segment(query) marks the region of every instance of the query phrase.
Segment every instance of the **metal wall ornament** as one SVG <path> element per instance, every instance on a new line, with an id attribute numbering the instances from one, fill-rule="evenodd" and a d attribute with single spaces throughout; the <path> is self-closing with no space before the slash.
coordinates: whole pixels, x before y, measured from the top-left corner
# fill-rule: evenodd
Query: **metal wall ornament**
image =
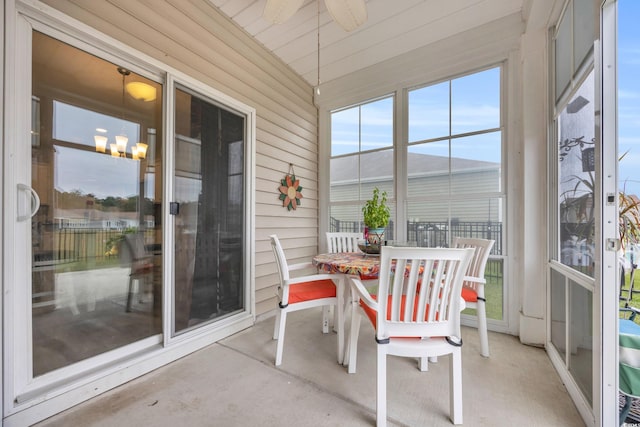
<path id="1" fill-rule="evenodd" d="M 279 198 L 283 203 L 283 207 L 286 207 L 289 211 L 294 210 L 301 204 L 300 199 L 303 197 L 299 179 L 296 179 L 292 163 L 289 166 L 289 172 L 280 182 L 279 193 Z"/>

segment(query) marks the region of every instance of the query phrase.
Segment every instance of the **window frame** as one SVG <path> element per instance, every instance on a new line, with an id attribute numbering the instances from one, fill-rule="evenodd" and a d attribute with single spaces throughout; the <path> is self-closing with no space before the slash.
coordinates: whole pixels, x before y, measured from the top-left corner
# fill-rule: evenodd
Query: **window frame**
<path id="1" fill-rule="evenodd" d="M 352 157 L 357 157 L 358 168 L 360 171 L 362 155 L 371 154 L 391 150 L 393 159 L 392 162 L 392 182 L 393 194 L 389 194 L 388 203 L 391 209 L 391 223 L 394 229 L 391 232 L 391 236 L 395 236 L 397 232 L 396 209 L 396 193 L 397 167 L 395 163 L 397 140 L 395 136 L 397 127 L 395 110 L 397 103 L 397 99 L 396 94 L 391 93 L 351 105 L 329 111 L 329 117 L 336 113 L 339 113 L 354 108 L 359 108 L 360 114 L 363 106 L 372 104 L 379 101 L 391 99 L 392 105 L 392 138 L 391 145 L 375 149 L 361 149 L 361 139 L 359 141 L 359 147 L 357 151 L 333 156 L 331 152 L 332 151 L 331 142 L 329 145 L 329 154 L 328 161 L 330 170 L 331 160 Z M 355 207 L 359 213 L 371 194 L 362 192 L 362 181 L 358 171 L 358 190 L 357 197 L 347 200 L 335 201 L 331 200 L 331 183 L 329 182 L 327 194 L 328 218 L 329 227 L 331 227 L 330 217 L 332 208 L 341 206 L 350 207 Z M 362 115 L 359 114 L 358 123 L 359 137 L 361 138 L 362 124 Z M 358 220 L 361 228 L 364 227 L 361 213 Z M 330 142 L 333 130 L 331 126 L 331 120 L 329 120 L 330 125 L 329 138 Z M 331 178 L 329 172 L 329 181 Z"/>
<path id="2" fill-rule="evenodd" d="M 408 92 L 412 90 L 470 75 L 495 68 L 500 70 L 499 94 L 500 108 L 499 118 L 500 122 L 499 128 L 484 129 L 478 132 L 463 133 L 455 137 L 459 137 L 501 131 L 501 141 L 500 156 L 501 160 L 500 191 L 481 194 L 488 200 L 499 198 L 502 203 L 502 218 L 503 230 L 501 243 L 502 253 L 491 257 L 502 261 L 503 286 L 502 320 L 488 319 L 493 330 L 505 331 L 510 329 L 509 325 L 513 322 L 510 304 L 512 296 L 506 284 L 510 277 L 508 244 L 509 240 L 509 218 L 513 214 L 509 211 L 507 177 L 508 169 L 506 144 L 508 128 L 507 102 L 511 100 L 507 97 L 508 75 L 507 59 L 494 62 L 440 79 L 399 88 L 395 92 L 395 113 L 394 117 L 395 139 L 393 148 L 395 160 L 394 182 L 395 190 L 394 198 L 395 206 L 394 219 L 395 223 L 394 240 L 407 241 L 407 227 L 398 225 L 407 223 L 408 182 L 407 169 L 407 154 L 409 145 L 408 138 Z M 335 203 L 330 201 L 330 182 L 331 140 L 331 113 L 371 102 L 389 95 L 366 98 L 343 107 L 337 107 L 320 114 L 320 138 L 327 140 L 328 144 L 320 144 L 320 175 L 326 174 L 322 181 L 325 185 L 320 191 L 320 198 L 325 197 L 329 202 L 326 210 L 320 209 L 320 231 L 329 231 L 331 207 Z M 324 239 L 318 239 L 321 252 L 325 249 Z M 475 322 L 467 317 L 464 323 L 469 324 Z M 464 197 L 460 194 L 454 194 L 453 199 Z M 321 138 L 324 131 L 327 138 Z M 473 194 L 475 200 L 477 195 Z"/>

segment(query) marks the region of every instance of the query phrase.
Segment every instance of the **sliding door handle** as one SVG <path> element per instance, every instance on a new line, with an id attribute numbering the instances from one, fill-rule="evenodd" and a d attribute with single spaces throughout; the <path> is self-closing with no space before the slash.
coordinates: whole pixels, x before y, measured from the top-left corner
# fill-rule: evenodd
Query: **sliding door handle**
<path id="1" fill-rule="evenodd" d="M 17 202 L 18 211 L 17 220 L 20 222 L 28 220 L 32 218 L 36 214 L 40 207 L 40 199 L 38 195 L 35 190 L 31 187 L 25 184 L 17 183 L 18 193 L 18 204 Z M 30 205 L 29 213 L 25 215 L 20 214 L 21 209 L 20 208 L 20 192 L 28 192 L 30 196 Z"/>

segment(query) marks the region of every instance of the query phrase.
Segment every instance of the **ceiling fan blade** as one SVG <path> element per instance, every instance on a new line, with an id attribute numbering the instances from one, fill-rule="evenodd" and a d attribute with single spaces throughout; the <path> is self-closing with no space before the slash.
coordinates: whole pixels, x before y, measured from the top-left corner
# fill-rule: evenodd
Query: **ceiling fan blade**
<path id="1" fill-rule="evenodd" d="M 349 32 L 355 29 L 367 21 L 367 10 L 365 0 L 325 0 L 325 4 L 334 21 L 336 21 L 345 31 Z"/>
<path id="2" fill-rule="evenodd" d="M 267 0 L 263 13 L 263 17 L 268 21 L 275 24 L 279 24 L 284 22 L 292 16 L 301 7 L 305 0 Z"/>

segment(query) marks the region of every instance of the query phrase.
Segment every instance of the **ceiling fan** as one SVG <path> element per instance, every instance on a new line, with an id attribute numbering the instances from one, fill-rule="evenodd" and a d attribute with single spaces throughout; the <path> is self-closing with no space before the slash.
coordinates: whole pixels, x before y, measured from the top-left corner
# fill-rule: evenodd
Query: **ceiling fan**
<path id="1" fill-rule="evenodd" d="M 355 29 L 367 21 L 367 10 L 365 0 L 324 0 L 326 7 L 334 21 L 340 25 L 345 31 L 349 32 Z M 270 22 L 276 24 L 284 22 L 292 16 L 303 4 L 305 0 L 267 0 L 263 13 L 263 17 Z"/>

